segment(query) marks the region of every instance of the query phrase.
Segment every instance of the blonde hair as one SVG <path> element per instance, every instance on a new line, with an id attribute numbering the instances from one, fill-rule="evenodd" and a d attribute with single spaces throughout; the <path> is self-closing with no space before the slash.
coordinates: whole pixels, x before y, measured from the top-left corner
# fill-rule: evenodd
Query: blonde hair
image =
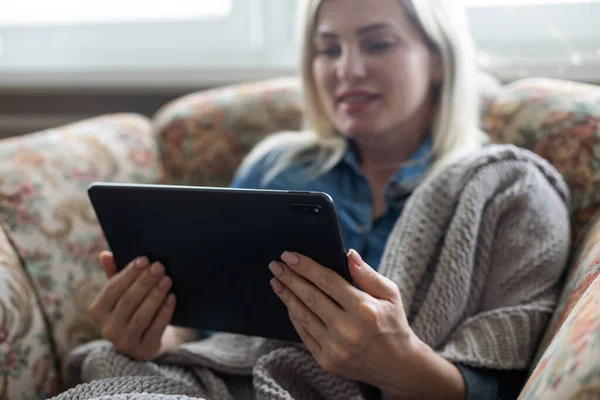
<path id="1" fill-rule="evenodd" d="M 406 11 L 426 40 L 440 55 L 443 67 L 443 78 L 432 126 L 432 152 L 436 160 L 428 172 L 430 173 L 478 148 L 487 141 L 487 137 L 478 127 L 478 97 L 474 80 L 476 73 L 472 42 L 468 30 L 464 8 L 456 4 L 456 0 L 397 0 L 402 3 Z M 273 135 L 257 145 L 244 160 L 240 169 L 242 171 L 259 159 L 277 149 L 283 150 L 263 180 L 267 181 L 287 167 L 290 163 L 301 160 L 310 161 L 314 175 L 326 172 L 336 164 L 344 154 L 347 144 L 325 113 L 323 105 L 317 91 L 312 67 L 314 52 L 312 40 L 318 11 L 324 0 L 304 0 L 301 4 L 299 30 L 301 57 L 301 75 L 306 119 L 311 129 L 301 132 L 286 132 Z"/>

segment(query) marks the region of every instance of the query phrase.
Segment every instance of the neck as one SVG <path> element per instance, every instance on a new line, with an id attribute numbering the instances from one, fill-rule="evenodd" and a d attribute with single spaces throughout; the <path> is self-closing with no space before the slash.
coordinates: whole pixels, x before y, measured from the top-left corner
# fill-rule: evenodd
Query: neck
<path id="1" fill-rule="evenodd" d="M 379 135 L 371 140 L 364 140 L 360 142 L 356 142 L 356 146 L 360 161 L 361 168 L 365 171 L 384 171 L 392 169 L 395 171 L 411 158 L 420 146 L 425 138 L 425 133 L 418 135 L 413 134 L 407 135 L 399 135 L 401 140 L 394 140 L 396 138 L 389 138 L 393 140 L 384 140 Z"/>

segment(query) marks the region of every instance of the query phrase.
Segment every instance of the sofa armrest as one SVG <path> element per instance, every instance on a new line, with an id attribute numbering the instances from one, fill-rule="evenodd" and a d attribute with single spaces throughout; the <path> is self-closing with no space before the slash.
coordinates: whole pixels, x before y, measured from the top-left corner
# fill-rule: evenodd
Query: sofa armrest
<path id="1" fill-rule="evenodd" d="M 108 181 L 149 183 L 156 182 L 159 171 L 156 148 L 149 121 L 141 116 L 130 114 L 117 114 L 90 119 L 60 128 L 0 141 L 0 221 L 9 236 L 38 299 L 59 365 L 65 354 L 74 347 L 98 336 L 97 328 L 88 317 L 87 308 L 105 279 L 97 259 L 99 252 L 107 247 L 87 195 L 88 184 L 95 181 Z"/>
<path id="2" fill-rule="evenodd" d="M 164 170 L 166 183 L 218 186 L 227 186 L 241 160 L 255 144 L 271 133 L 288 130 L 300 130 L 303 122 L 302 102 L 298 78 L 289 77 L 251 83 L 234 85 L 194 93 L 172 101 L 159 110 L 154 119 L 153 126 L 157 139 L 159 154 Z"/>
<path id="3" fill-rule="evenodd" d="M 47 398 L 58 394 L 59 386 L 59 377 L 49 332 L 44 320 L 43 313 L 32 285 L 11 242 L 4 229 L 0 225 L 0 399 L 24 399 Z"/>
<path id="4" fill-rule="evenodd" d="M 546 328 L 544 336 L 539 346 L 535 360 L 534 365 L 535 366 L 564 324 L 583 295 L 589 288 L 592 283 L 600 277 L 600 212 L 598 212 L 586 226 L 579 241 L 574 244 L 574 249 L 569 267 L 565 273 L 561 294 L 557 302 L 557 306 L 553 315 Z"/>
<path id="5" fill-rule="evenodd" d="M 600 398 L 600 315 L 598 311 L 600 304 L 600 276 L 596 276 L 586 287 L 573 305 L 560 329 L 553 338 L 520 395 L 518 400 L 531 400 L 596 399 Z"/>

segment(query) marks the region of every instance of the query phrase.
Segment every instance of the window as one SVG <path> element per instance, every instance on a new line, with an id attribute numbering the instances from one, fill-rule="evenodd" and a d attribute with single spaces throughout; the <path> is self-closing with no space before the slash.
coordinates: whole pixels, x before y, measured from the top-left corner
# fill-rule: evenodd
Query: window
<path id="1" fill-rule="evenodd" d="M 590 2 L 594 2 L 596 0 L 464 0 L 464 4 L 468 7 L 479 7 L 502 6 L 506 6 L 539 5 L 561 4 L 569 3 L 573 4 Z"/>
<path id="2" fill-rule="evenodd" d="M 47 3 L 36 0 L 22 0 L 0 7 L 0 85 L 8 86 L 26 83 L 41 84 L 53 82 L 59 85 L 157 85 L 184 86 L 226 83 L 235 80 L 252 79 L 290 73 L 296 60 L 293 43 L 296 0 L 172 0 L 158 1 L 136 0 L 53 0 Z"/>
<path id="3" fill-rule="evenodd" d="M 481 67 L 506 80 L 528 76 L 545 76 L 594 82 L 600 82 L 600 31 L 597 26 L 600 15 L 600 0 L 464 0 L 468 8 L 468 15 L 472 33 L 479 51 L 479 62 Z"/>
<path id="4" fill-rule="evenodd" d="M 298 0 L 167 0 L 159 1 L 137 0 L 19 0 L 0 5 L 0 86 L 28 84 L 147 86 L 199 86 L 293 74 L 297 72 L 297 54 L 294 40 Z M 506 81 L 525 76 L 544 76 L 600 82 L 600 0 L 462 0 L 466 4 L 469 23 L 477 47 L 480 66 Z"/>
<path id="5" fill-rule="evenodd" d="M 84 2 L 77 0 L 55 0 L 44 2 L 37 0 L 21 0 L 3 8 L 0 17 L 0 26 L 37 26 L 60 25 L 75 25 L 95 23 L 114 23 L 125 22 L 195 20 L 212 19 L 216 18 L 221 19 L 230 15 L 232 8 L 232 0 L 177 0 L 158 2 L 149 2 L 145 0 L 116 0 L 90 1 Z"/>

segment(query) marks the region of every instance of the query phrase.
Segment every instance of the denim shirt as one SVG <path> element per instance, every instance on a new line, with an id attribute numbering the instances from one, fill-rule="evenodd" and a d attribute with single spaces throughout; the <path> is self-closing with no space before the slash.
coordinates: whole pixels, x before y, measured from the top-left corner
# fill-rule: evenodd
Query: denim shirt
<path id="1" fill-rule="evenodd" d="M 347 151 L 335 167 L 314 179 L 306 179 L 307 166 L 300 164 L 290 165 L 264 185 L 263 178 L 267 172 L 271 161 L 279 154 L 270 154 L 249 167 L 244 174 L 237 173 L 230 186 L 236 188 L 315 191 L 325 192 L 330 195 L 334 202 L 344 243 L 347 249 L 355 249 L 372 268 L 378 269 L 386 241 L 403 209 L 405 202 L 420 182 L 433 162 L 431 138 L 427 138 L 421 145 L 404 166 L 400 167 L 385 187 L 384 195 L 386 211 L 374 221 L 371 214 L 373 201 L 369 184 L 361 170 L 356 151 L 350 142 Z M 517 398 L 524 375 L 517 375 L 456 364 L 465 381 L 468 400 L 507 399 Z M 511 388 L 510 393 L 505 393 L 503 388 Z"/>

